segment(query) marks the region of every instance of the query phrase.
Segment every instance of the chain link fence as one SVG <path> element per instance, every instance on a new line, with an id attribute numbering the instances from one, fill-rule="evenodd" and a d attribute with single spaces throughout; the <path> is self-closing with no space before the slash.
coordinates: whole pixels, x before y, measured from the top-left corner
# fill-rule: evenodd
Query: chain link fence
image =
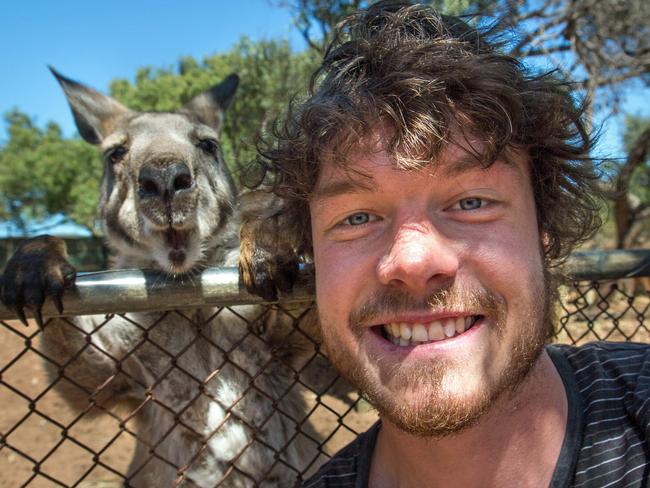
<path id="1" fill-rule="evenodd" d="M 0 487 L 80 486 L 85 487 L 142 486 L 152 487 L 181 486 L 213 487 L 290 486 L 314 472 L 322 462 L 375 422 L 376 414 L 368 403 L 332 370 L 319 344 L 309 288 L 304 286 L 278 304 L 265 305 L 241 290 L 236 269 L 208 269 L 198 276 L 175 280 L 141 271 L 113 271 L 80 275 L 75 290 L 65 296 L 66 317 L 54 317 L 56 312 L 46 304 L 45 314 L 51 314 L 42 331 L 33 323 L 26 327 L 6 309 L 0 310 Z M 565 270 L 576 282 L 562 288 L 556 341 L 574 344 L 595 340 L 650 342 L 650 251 L 575 253 Z"/>

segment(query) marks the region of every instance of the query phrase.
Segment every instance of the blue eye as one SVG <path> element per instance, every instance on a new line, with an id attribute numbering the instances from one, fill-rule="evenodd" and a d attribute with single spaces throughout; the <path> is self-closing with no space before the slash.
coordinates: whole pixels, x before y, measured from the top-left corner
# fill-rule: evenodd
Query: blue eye
<path id="1" fill-rule="evenodd" d="M 356 213 L 346 218 L 345 221 L 347 224 L 353 226 L 367 224 L 370 220 L 370 216 L 368 213 L 364 213 L 360 212 L 361 213 Z"/>
<path id="2" fill-rule="evenodd" d="M 459 205 L 462 210 L 475 210 L 482 207 L 483 203 L 483 200 L 479 198 L 468 198 L 459 201 Z"/>

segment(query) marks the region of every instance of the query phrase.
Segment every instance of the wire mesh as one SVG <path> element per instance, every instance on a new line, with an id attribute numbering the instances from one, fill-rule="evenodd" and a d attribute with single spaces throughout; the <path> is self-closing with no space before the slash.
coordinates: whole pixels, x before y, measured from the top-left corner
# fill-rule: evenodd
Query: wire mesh
<path id="1" fill-rule="evenodd" d="M 319 344 L 312 305 L 302 299 L 267 305 L 209 306 L 222 300 L 244 303 L 222 287 L 211 290 L 207 284 L 160 285 L 144 279 L 145 294 L 139 299 L 163 310 L 150 311 L 131 303 L 129 312 L 48 318 L 43 330 L 0 315 L 0 399 L 0 486 L 71 486 L 94 487 L 131 486 L 289 486 L 313 473 L 326 459 L 375 422 L 377 416 L 369 403 L 332 370 Z M 635 278 L 612 280 L 610 271 L 602 281 L 581 280 L 560 289 L 556 341 L 575 345 L 595 340 L 650 342 L 650 282 L 646 268 L 634 272 Z M 188 303 L 188 296 L 203 293 L 200 303 Z M 604 277 L 602 268 L 593 270 L 592 276 Z M 112 286 L 129 288 L 127 281 Z M 619 276 L 631 276 L 621 267 Z M 115 310 L 123 302 L 113 300 Z M 574 270 L 574 276 L 589 277 Z M 154 298 L 162 292 L 165 300 Z"/>

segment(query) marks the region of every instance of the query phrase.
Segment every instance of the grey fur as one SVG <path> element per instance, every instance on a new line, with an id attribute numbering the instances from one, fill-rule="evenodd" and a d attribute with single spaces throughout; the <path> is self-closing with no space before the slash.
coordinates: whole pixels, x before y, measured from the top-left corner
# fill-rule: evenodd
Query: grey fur
<path id="1" fill-rule="evenodd" d="M 313 453 L 302 434 L 293 439 L 297 428 L 290 418 L 301 419 L 306 415 L 302 395 L 293 385 L 294 368 L 299 368 L 311 346 L 280 313 L 252 306 L 226 309 L 208 321 L 217 311 L 208 309 L 111 317 L 93 316 L 50 320 L 42 332 L 45 353 L 65 368 L 66 381 L 58 381 L 57 387 L 76 410 L 88 409 L 90 400 L 97 402 L 96 412 L 122 405 L 121 413 L 139 438 L 126 483 L 130 486 L 159 487 L 182 485 L 214 487 L 228 471 L 234 458 L 234 468 L 220 487 L 291 487 L 298 471 L 311 461 Z M 238 82 L 233 74 L 220 85 L 196 97 L 177 113 L 136 113 L 116 101 L 54 72 L 66 94 L 82 137 L 100 146 L 105 155 L 99 210 L 115 268 L 152 268 L 190 280 L 205 266 L 236 266 L 238 261 L 239 213 L 236 190 L 219 150 L 211 155 L 199 146 L 200 140 L 217 140 L 224 108 L 230 103 Z M 142 198 L 137 177 L 144 164 L 163 169 L 176 162 L 183 162 L 191 173 L 193 186 L 167 198 Z M 171 232 L 180 232 L 185 259 L 179 263 L 170 258 Z M 125 147 L 126 153 L 115 163 L 110 157 L 116 147 Z M 60 378 L 60 368 L 49 363 L 53 380 Z M 255 322 L 256 336 L 247 321 Z"/>

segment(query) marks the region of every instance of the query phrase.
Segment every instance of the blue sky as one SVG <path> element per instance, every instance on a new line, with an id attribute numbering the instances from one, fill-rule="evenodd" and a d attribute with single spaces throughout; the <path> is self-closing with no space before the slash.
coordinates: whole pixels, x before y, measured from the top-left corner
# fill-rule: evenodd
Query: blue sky
<path id="1" fill-rule="evenodd" d="M 4 74 L 0 80 L 0 112 L 4 113 L 15 106 L 34 117 L 41 126 L 51 119 L 60 124 L 66 135 L 74 135 L 73 121 L 60 88 L 47 69 L 48 63 L 70 77 L 106 92 L 110 80 L 117 77 L 133 79 L 138 67 L 147 65 L 157 67 L 175 67 L 179 57 L 190 55 L 200 60 L 207 55 L 227 50 L 244 34 L 254 39 L 282 36 L 289 38 L 298 50 L 305 45 L 292 27 L 290 12 L 286 9 L 275 7 L 267 0 L 245 0 L 238 2 L 219 0 L 176 0 L 112 0 L 108 3 L 74 0 L 29 0 L 18 2 L 6 2 L 0 15 L 0 63 Z M 1 125 L 0 140 L 6 140 L 5 126 Z"/>
<path id="2" fill-rule="evenodd" d="M 199 60 L 213 53 L 228 50 L 244 34 L 254 39 L 277 37 L 289 38 L 296 50 L 306 45 L 291 24 L 291 16 L 288 10 L 273 5 L 278 0 L 244 0 L 237 2 L 221 0 L 142 0 L 99 2 L 72 0 L 25 0 L 21 2 L 6 2 L 0 15 L 0 63 L 4 74 L 0 79 L 0 114 L 16 107 L 34 117 L 39 125 L 55 120 L 67 136 L 75 135 L 74 124 L 64 97 L 57 83 L 47 69 L 49 63 L 64 74 L 106 92 L 111 80 L 118 77 L 132 79 L 140 66 L 175 67 L 179 57 L 190 55 Z M 605 125 L 599 149 L 600 155 L 612 157 L 622 155 L 620 140 L 622 119 L 614 117 Z M 650 89 L 631 89 L 623 105 L 624 111 L 650 116 Z M 0 144 L 7 138 L 4 122 L 0 122 Z M 0 236 L 4 230 L 0 224 Z"/>

